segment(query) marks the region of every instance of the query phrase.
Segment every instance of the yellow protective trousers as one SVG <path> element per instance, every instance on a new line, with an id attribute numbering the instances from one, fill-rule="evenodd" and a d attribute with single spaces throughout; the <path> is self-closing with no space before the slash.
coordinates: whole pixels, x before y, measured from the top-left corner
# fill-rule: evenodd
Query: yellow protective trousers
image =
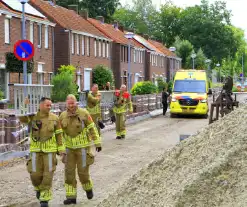
<path id="1" fill-rule="evenodd" d="M 117 113 L 115 114 L 116 118 L 116 135 L 119 136 L 126 135 L 126 128 L 125 124 L 126 120 L 126 113 Z"/>
<path id="2" fill-rule="evenodd" d="M 73 199 L 77 197 L 77 186 L 76 173 L 76 169 L 77 167 L 78 176 L 84 190 L 87 191 L 92 190 L 93 186 L 93 184 L 89 174 L 89 166 L 93 164 L 94 162 L 94 156 L 90 153 L 90 149 L 89 147 L 87 148 L 81 148 L 75 149 L 67 148 L 67 160 L 65 166 L 65 185 L 66 195 L 67 199 Z"/>
<path id="3" fill-rule="evenodd" d="M 101 114 L 90 114 L 93 120 L 93 122 L 94 122 L 96 127 L 98 131 L 99 137 L 101 135 L 100 131 L 100 127 L 99 126 L 98 121 L 101 120 Z"/>
<path id="4" fill-rule="evenodd" d="M 52 191 L 51 191 L 54 172 L 56 169 L 57 161 L 56 157 L 56 153 L 52 152 L 48 153 L 40 152 L 31 152 L 31 158 L 28 160 L 27 165 L 27 170 L 30 174 L 31 180 L 35 190 L 40 192 L 40 201 L 48 201 L 52 199 Z"/>

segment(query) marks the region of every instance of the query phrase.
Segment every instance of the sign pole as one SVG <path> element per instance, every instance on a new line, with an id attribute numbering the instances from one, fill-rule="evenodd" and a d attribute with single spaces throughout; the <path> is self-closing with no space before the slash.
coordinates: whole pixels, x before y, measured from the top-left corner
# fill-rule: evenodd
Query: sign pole
<path id="1" fill-rule="evenodd" d="M 25 2 L 21 2 L 22 4 L 22 39 L 25 40 L 26 38 L 26 33 L 25 29 L 26 31 L 25 18 Z M 23 74 L 24 84 L 27 84 L 27 61 L 23 61 Z M 24 94 L 26 98 L 27 96 L 26 87 L 24 87 Z M 25 58 L 25 52 L 23 52 L 22 55 L 23 58 Z"/>

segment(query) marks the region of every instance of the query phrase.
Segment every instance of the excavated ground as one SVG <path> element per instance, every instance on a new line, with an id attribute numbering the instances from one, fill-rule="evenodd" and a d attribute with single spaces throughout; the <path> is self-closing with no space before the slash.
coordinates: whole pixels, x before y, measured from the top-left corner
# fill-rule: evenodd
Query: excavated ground
<path id="1" fill-rule="evenodd" d="M 205 128 L 198 134 L 182 142 L 178 145 L 165 153 L 158 159 L 143 169 L 137 174 L 133 176 L 121 187 L 113 194 L 101 202 L 98 206 L 103 207 L 109 207 L 126 206 L 134 207 L 138 206 L 145 207 L 215 207 L 242 207 L 247 206 L 247 137 L 246 133 L 247 127 L 247 107 L 245 104 L 220 120 Z"/>

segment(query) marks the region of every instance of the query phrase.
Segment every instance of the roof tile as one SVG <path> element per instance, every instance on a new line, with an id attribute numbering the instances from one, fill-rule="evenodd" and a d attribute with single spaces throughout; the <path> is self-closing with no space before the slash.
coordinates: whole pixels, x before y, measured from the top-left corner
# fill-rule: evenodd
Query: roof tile
<path id="1" fill-rule="evenodd" d="M 112 39 L 112 40 L 116 42 L 124 45 L 128 45 L 128 40 L 124 35 L 126 34 L 123 32 L 118 28 L 114 28 L 114 26 L 110 24 L 102 23 L 98 20 L 90 18 L 88 18 L 88 21 L 102 32 L 107 36 Z M 131 42 L 134 46 L 143 48 L 143 46 L 137 42 L 132 40 Z"/>
<path id="2" fill-rule="evenodd" d="M 163 51 L 161 52 L 168 56 L 177 57 L 176 54 L 175 54 L 172 52 L 161 43 L 156 41 L 152 40 L 149 39 L 148 41 L 156 47 L 161 51 Z"/>
<path id="3" fill-rule="evenodd" d="M 92 34 L 99 37 L 104 37 L 106 36 L 102 33 L 92 25 L 86 20 L 75 12 L 75 11 L 67 9 L 57 5 L 53 6 L 47 1 L 41 0 L 30 0 L 29 3 L 46 16 L 51 19 L 64 28 Z"/>

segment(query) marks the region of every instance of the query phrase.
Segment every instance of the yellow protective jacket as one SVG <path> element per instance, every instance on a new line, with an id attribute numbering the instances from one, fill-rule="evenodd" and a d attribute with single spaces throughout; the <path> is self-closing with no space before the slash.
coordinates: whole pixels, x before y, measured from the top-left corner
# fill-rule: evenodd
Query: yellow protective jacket
<path id="1" fill-rule="evenodd" d="M 30 116 L 24 116 L 19 118 L 22 123 L 25 123 L 29 125 L 31 130 L 30 137 L 30 152 L 43 152 L 47 153 L 54 152 L 58 152 L 62 153 L 65 152 L 65 146 L 63 142 L 62 132 L 63 132 L 60 124 L 58 116 L 52 113 L 42 113 L 39 111 L 36 115 Z"/>
<path id="2" fill-rule="evenodd" d="M 96 98 L 100 95 L 102 95 L 98 92 L 95 94 L 91 92 L 88 94 L 87 103 L 87 109 L 90 114 L 91 115 L 100 114 L 101 116 L 101 113 L 100 100 Z"/>
<path id="3" fill-rule="evenodd" d="M 92 145 L 91 141 L 97 147 L 101 147 L 101 139 L 99 135 L 96 127 L 89 113 L 86 109 L 79 108 L 78 107 L 74 113 L 71 113 L 69 110 L 62 112 L 59 118 L 64 134 L 65 142 L 66 147 L 69 148 L 73 149 L 80 148 L 85 148 L 90 146 Z"/>
<path id="4" fill-rule="evenodd" d="M 117 114 L 126 113 L 128 111 L 133 112 L 133 108 L 130 96 L 128 93 L 129 92 L 116 91 L 115 94 L 114 99 L 115 97 L 114 103 L 113 112 Z"/>

